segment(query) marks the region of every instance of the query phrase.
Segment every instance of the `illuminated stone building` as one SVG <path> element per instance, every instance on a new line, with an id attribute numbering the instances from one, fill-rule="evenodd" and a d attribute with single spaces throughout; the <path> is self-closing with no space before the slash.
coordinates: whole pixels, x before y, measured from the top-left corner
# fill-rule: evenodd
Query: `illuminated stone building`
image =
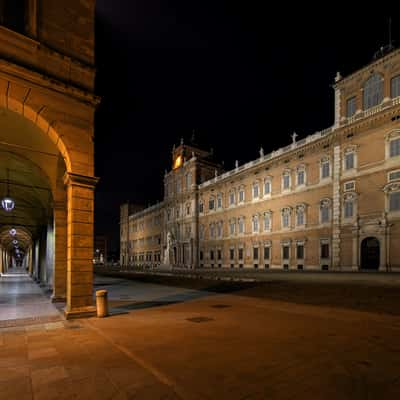
<path id="1" fill-rule="evenodd" d="M 333 87 L 335 94 L 335 119 L 331 127 L 298 140 L 296 134 L 292 134 L 292 142 L 285 147 L 267 154 L 261 149 L 258 158 L 224 173 L 221 166 L 210 160 L 210 154 L 191 146 L 181 145 L 173 150 L 173 168 L 164 178 L 165 190 L 164 201 L 156 206 L 129 216 L 129 223 L 131 227 L 129 253 L 122 263 L 131 265 L 158 266 L 167 248 L 166 236 L 170 233 L 173 255 L 169 263 L 175 266 L 195 268 L 344 270 L 377 269 L 384 271 L 400 269 L 400 213 L 400 50 L 383 53 L 367 66 L 344 78 L 337 74 Z M 155 236 L 161 239 L 158 244 L 149 238 Z M 156 229 L 151 223 L 157 215 Z"/>
<path id="2" fill-rule="evenodd" d="M 11 210 L 0 209 L 0 273 L 5 274 L 12 265 L 22 264 L 34 278 L 52 290 L 54 300 L 66 302 L 66 317 L 89 315 L 95 312 L 93 305 L 93 204 L 94 190 L 97 180 L 94 176 L 94 112 L 99 101 L 94 94 L 94 22 L 95 0 L 1 0 L 0 8 L 0 197 L 10 196 L 16 206 Z"/>

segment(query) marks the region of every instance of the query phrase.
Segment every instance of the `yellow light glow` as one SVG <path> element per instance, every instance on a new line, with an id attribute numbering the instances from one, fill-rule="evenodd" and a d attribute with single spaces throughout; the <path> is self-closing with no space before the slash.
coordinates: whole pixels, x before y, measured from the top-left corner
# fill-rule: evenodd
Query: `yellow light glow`
<path id="1" fill-rule="evenodd" d="M 175 169 L 179 168 L 182 164 L 182 157 L 180 154 L 175 160 L 174 162 L 173 169 Z"/>

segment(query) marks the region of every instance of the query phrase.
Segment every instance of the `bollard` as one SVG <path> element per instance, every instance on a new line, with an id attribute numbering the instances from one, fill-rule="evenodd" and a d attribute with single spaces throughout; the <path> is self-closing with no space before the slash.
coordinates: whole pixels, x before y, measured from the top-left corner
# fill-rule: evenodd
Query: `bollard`
<path id="1" fill-rule="evenodd" d="M 97 291 L 96 292 L 96 297 L 97 317 L 101 318 L 108 316 L 108 301 L 107 290 L 99 290 Z"/>

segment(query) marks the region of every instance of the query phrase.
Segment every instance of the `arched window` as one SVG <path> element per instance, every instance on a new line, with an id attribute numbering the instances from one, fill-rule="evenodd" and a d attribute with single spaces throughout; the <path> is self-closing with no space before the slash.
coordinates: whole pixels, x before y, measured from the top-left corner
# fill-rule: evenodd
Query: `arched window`
<path id="1" fill-rule="evenodd" d="M 383 99 L 383 78 L 378 74 L 374 74 L 365 82 L 363 96 L 364 110 L 368 109 L 381 103 Z"/>

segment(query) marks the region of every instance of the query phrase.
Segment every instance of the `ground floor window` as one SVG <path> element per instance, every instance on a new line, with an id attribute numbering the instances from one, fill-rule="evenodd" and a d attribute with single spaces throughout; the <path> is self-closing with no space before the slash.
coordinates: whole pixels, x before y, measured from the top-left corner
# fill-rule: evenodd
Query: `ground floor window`
<path id="1" fill-rule="evenodd" d="M 329 244 L 330 243 L 321 243 L 321 258 L 329 258 L 330 251 Z"/>
<path id="2" fill-rule="evenodd" d="M 288 245 L 284 245 L 282 248 L 282 258 L 286 260 L 287 259 L 289 259 L 290 251 L 290 247 Z"/>
<path id="3" fill-rule="evenodd" d="M 265 247 L 264 248 L 264 259 L 267 260 L 270 258 L 270 248 L 271 247 L 267 246 Z"/>
<path id="4" fill-rule="evenodd" d="M 253 259 L 255 259 L 255 260 L 259 258 L 259 251 L 258 247 L 254 247 L 253 250 Z"/>
<path id="5" fill-rule="evenodd" d="M 302 244 L 298 244 L 296 249 L 296 253 L 297 259 L 304 259 L 304 245 Z"/>

